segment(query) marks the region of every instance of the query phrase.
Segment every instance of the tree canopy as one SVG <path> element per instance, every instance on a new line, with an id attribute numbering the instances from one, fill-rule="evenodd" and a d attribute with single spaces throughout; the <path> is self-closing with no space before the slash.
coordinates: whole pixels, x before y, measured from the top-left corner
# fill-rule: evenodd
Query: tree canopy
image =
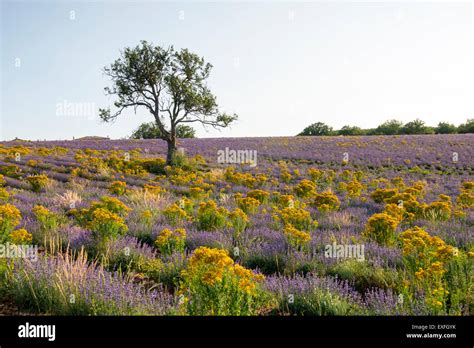
<path id="1" fill-rule="evenodd" d="M 167 163 L 171 165 L 176 149 L 177 127 L 181 124 L 198 123 L 204 126 L 210 126 L 216 128 L 227 127 L 238 118 L 236 114 L 227 114 L 220 111 L 215 97 L 207 86 L 206 81 L 210 74 L 212 67 L 211 63 L 206 63 L 204 59 L 186 49 L 176 50 L 172 46 L 165 48 L 151 44 L 146 41 L 142 41 L 136 47 L 123 49 L 119 58 L 110 65 L 104 68 L 104 74 L 111 79 L 112 85 L 104 89 L 107 95 L 116 96 L 114 104 L 116 109 L 113 113 L 110 108 L 100 109 L 99 114 L 101 119 L 106 122 L 110 122 L 116 119 L 126 108 L 133 108 L 136 113 L 138 108 L 148 111 L 152 116 L 155 124 L 159 131 L 159 138 L 164 140 L 168 143 Z"/>
<path id="2" fill-rule="evenodd" d="M 132 133 L 131 138 L 134 139 L 161 139 L 162 137 L 160 130 L 154 122 L 147 122 L 142 124 Z M 179 124 L 176 128 L 176 138 L 195 138 L 195 131 L 191 126 Z"/>

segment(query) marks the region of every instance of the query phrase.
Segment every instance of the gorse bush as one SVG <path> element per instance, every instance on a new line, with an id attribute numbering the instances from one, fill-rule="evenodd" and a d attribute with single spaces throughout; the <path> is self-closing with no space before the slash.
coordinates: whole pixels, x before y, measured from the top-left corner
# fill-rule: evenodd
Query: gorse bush
<path id="1" fill-rule="evenodd" d="M 222 207 L 218 207 L 215 201 L 209 200 L 209 201 L 200 203 L 197 214 L 197 223 L 199 229 L 208 231 L 217 230 L 226 226 L 227 222 L 227 218 L 229 213 L 228 210 Z"/>
<path id="2" fill-rule="evenodd" d="M 188 215 L 185 210 L 179 207 L 178 204 L 175 203 L 163 210 L 163 214 L 172 225 L 177 225 L 191 218 Z"/>
<path id="3" fill-rule="evenodd" d="M 94 233 L 95 237 L 100 240 L 106 240 L 110 238 L 116 238 L 117 236 L 125 234 L 129 230 L 123 219 L 118 215 L 106 209 L 102 208 L 98 208 L 93 210 L 90 221 L 88 221 L 87 227 L 91 229 Z"/>
<path id="4" fill-rule="evenodd" d="M 370 217 L 366 225 L 363 235 L 366 239 L 372 240 L 382 245 L 393 245 L 395 242 L 395 231 L 400 221 L 387 213 L 378 213 L 380 214 L 375 214 Z"/>
<path id="5" fill-rule="evenodd" d="M 9 204 L 0 205 L 0 242 L 4 241 L 8 238 L 9 234 L 13 232 L 14 228 L 20 223 L 21 218 L 21 214 L 18 208 L 13 205 Z"/>
<path id="6" fill-rule="evenodd" d="M 7 202 L 10 196 L 10 195 L 6 189 L 1 186 L 4 186 L 6 182 L 3 175 L 0 174 L 0 201 Z"/>
<path id="7" fill-rule="evenodd" d="M 155 195 L 159 195 L 165 192 L 165 189 L 157 185 L 147 184 L 145 184 L 143 189 L 147 192 L 147 193 Z"/>
<path id="8" fill-rule="evenodd" d="M 452 284 L 446 282 L 447 265 L 451 264 L 450 278 L 460 278 L 453 268 L 454 264 L 460 265 L 459 260 L 465 258 L 458 249 L 446 244 L 443 240 L 438 237 L 429 235 L 426 231 L 421 228 L 416 226 L 401 233 L 400 238 L 402 245 L 403 258 L 408 271 L 410 272 L 412 279 L 409 285 L 415 289 L 420 289 L 424 291 L 426 302 L 433 314 L 439 314 L 449 312 L 448 306 L 458 312 L 460 309 L 455 307 L 463 300 L 456 296 L 452 298 L 453 302 L 449 302 L 451 290 L 457 293 L 456 289 L 451 289 Z"/>
<path id="9" fill-rule="evenodd" d="M 288 207 L 277 211 L 277 213 L 273 215 L 274 220 L 281 223 L 285 226 L 290 225 L 300 230 L 307 231 L 311 230 L 313 228 L 317 227 L 318 224 L 317 221 L 313 220 L 309 212 L 302 208 L 292 208 Z"/>
<path id="10" fill-rule="evenodd" d="M 236 197 L 237 205 L 238 205 L 240 209 L 242 209 L 245 213 L 250 214 L 256 213 L 258 208 L 260 205 L 260 201 L 252 197 L 244 197 L 246 198 Z"/>
<path id="11" fill-rule="evenodd" d="M 18 229 L 9 234 L 9 239 L 13 244 L 20 245 L 25 244 L 29 244 L 32 242 L 33 236 L 24 229 Z"/>
<path id="12" fill-rule="evenodd" d="M 311 203 L 311 205 L 315 207 L 319 210 L 323 212 L 331 211 L 335 211 L 339 209 L 340 205 L 340 202 L 338 198 L 334 193 L 330 192 L 324 192 L 319 194 L 319 193 L 314 195 L 314 199 Z"/>
<path id="13" fill-rule="evenodd" d="M 435 201 L 437 202 L 433 202 L 424 208 L 424 212 L 423 213 L 426 218 L 433 220 L 445 221 L 450 219 L 449 218 L 451 217 L 452 209 L 451 205 L 449 202 L 441 201 Z"/>
<path id="14" fill-rule="evenodd" d="M 299 183 L 295 186 L 294 190 L 295 194 L 299 197 L 305 198 L 313 196 L 316 192 L 316 184 L 312 181 L 305 179 Z"/>
<path id="15" fill-rule="evenodd" d="M 37 192 L 41 192 L 47 186 L 49 182 L 49 178 L 46 175 L 43 174 L 39 175 L 33 175 L 26 177 L 26 180 L 31 186 L 32 191 Z"/>
<path id="16" fill-rule="evenodd" d="M 45 207 L 40 205 L 36 205 L 33 209 L 33 213 L 40 224 L 41 229 L 44 231 L 51 232 L 49 231 L 54 231 L 58 228 L 59 224 L 59 219 L 56 214 L 53 213 Z"/>
<path id="17" fill-rule="evenodd" d="M 230 212 L 228 217 L 229 219 L 230 225 L 233 227 L 234 231 L 234 238 L 238 240 L 240 236 L 247 226 L 250 220 L 245 212 L 238 208 L 237 207 L 234 211 Z"/>
<path id="18" fill-rule="evenodd" d="M 186 237 L 186 233 L 185 229 L 181 228 L 176 229 L 173 231 L 167 228 L 161 230 L 158 235 L 155 241 L 155 246 L 157 247 L 161 254 L 167 255 L 171 255 L 175 252 L 184 252 L 185 243 Z"/>
<path id="19" fill-rule="evenodd" d="M 284 234 L 290 246 L 294 247 L 294 248 L 299 250 L 305 247 L 311 239 L 311 237 L 310 233 L 303 231 L 298 230 L 291 225 L 287 225 L 284 229 Z"/>
<path id="20" fill-rule="evenodd" d="M 126 190 L 126 186 L 127 186 L 126 182 L 119 181 L 115 181 L 110 185 L 109 190 L 112 194 L 118 195 L 122 195 L 125 194 Z"/>
<path id="21" fill-rule="evenodd" d="M 389 189 L 377 188 L 371 195 L 372 199 L 377 203 L 382 203 L 384 202 L 398 193 L 398 189 Z"/>
<path id="22" fill-rule="evenodd" d="M 252 190 L 247 193 L 247 197 L 249 197 L 257 200 L 261 203 L 266 203 L 267 200 L 270 195 L 270 193 L 262 190 L 256 189 L 257 190 Z"/>
<path id="23" fill-rule="evenodd" d="M 313 181 L 317 182 L 323 177 L 324 173 L 323 171 L 315 168 L 309 168 L 307 171 L 308 174 Z"/>
<path id="24" fill-rule="evenodd" d="M 182 273 L 182 281 L 179 292 L 183 299 L 182 303 L 187 314 L 194 315 L 256 315 L 264 303 L 265 297 L 259 285 L 265 277 L 234 263 L 225 250 L 215 249 L 204 247 L 198 247 L 189 258 L 186 269 Z"/>
<path id="25" fill-rule="evenodd" d="M 347 183 L 342 182 L 340 187 L 343 191 L 347 192 L 348 197 L 351 198 L 356 198 L 361 196 L 364 186 L 357 180 L 353 180 Z"/>
<path id="26" fill-rule="evenodd" d="M 120 235 L 124 234 L 129 230 L 125 222 L 124 217 L 126 217 L 131 209 L 122 202 L 116 198 L 104 196 L 100 200 L 99 202 L 92 202 L 89 208 L 75 209 L 70 210 L 68 213 L 76 218 L 80 225 L 91 230 L 95 238 L 99 241 L 104 242 L 111 238 L 113 239 Z"/>
<path id="27" fill-rule="evenodd" d="M 7 202 L 10 197 L 10 195 L 9 193 L 5 188 L 1 187 L 0 188 L 0 201 Z"/>

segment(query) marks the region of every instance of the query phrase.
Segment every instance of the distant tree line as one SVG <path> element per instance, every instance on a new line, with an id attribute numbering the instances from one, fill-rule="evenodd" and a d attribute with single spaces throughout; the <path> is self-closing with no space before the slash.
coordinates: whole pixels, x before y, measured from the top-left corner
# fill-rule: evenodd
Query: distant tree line
<path id="1" fill-rule="evenodd" d="M 347 125 L 338 130 L 336 130 L 322 122 L 317 122 L 310 125 L 303 130 L 298 136 L 326 136 L 337 135 L 348 136 L 371 135 L 388 135 L 411 134 L 457 134 L 474 133 L 474 119 L 469 119 L 464 123 L 458 126 L 445 122 L 441 122 L 435 127 L 427 126 L 424 121 L 417 119 L 404 124 L 397 120 L 393 119 L 385 122 L 375 128 L 369 129 L 363 129 L 359 127 Z"/>

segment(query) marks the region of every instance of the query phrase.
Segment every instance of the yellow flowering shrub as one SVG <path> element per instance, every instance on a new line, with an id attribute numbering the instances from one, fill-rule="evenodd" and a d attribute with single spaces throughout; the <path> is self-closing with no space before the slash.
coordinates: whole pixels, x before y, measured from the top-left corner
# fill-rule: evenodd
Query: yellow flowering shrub
<path id="1" fill-rule="evenodd" d="M 286 194 L 281 194 L 278 192 L 273 192 L 272 195 L 272 202 L 276 203 L 277 207 L 282 208 L 288 207 L 293 208 L 293 207 L 302 208 L 306 208 L 306 203 L 302 202 L 297 199 L 292 195 Z"/>
<path id="2" fill-rule="evenodd" d="M 32 191 L 36 192 L 40 192 L 41 191 L 47 186 L 49 182 L 49 178 L 45 175 L 43 174 L 39 174 L 41 175 L 33 175 L 26 177 L 26 180 L 31 186 Z"/>
<path id="3" fill-rule="evenodd" d="M 195 199 L 201 199 L 207 197 L 209 194 L 203 188 L 198 186 L 194 186 L 189 189 L 189 196 Z"/>
<path id="4" fill-rule="evenodd" d="M 349 182 L 348 182 L 345 187 L 345 190 L 350 198 L 356 198 L 361 196 L 364 186 L 357 180 L 353 180 Z"/>
<path id="5" fill-rule="evenodd" d="M 153 195 L 159 195 L 165 192 L 165 190 L 161 187 L 157 185 L 147 184 L 145 184 L 143 188 L 145 191 L 145 192 L 149 193 Z"/>
<path id="6" fill-rule="evenodd" d="M 429 235 L 426 231 L 421 228 L 416 226 L 401 233 L 399 237 L 402 244 L 402 251 L 404 263 L 409 271 L 413 276 L 413 280 L 412 287 L 424 289 L 426 302 L 435 313 L 438 313 L 444 309 L 447 301 L 448 290 L 445 289 L 445 281 L 442 277 L 447 273 L 446 264 L 455 258 L 459 256 L 459 250 L 447 244 L 439 237 Z"/>
<path id="7" fill-rule="evenodd" d="M 292 176 L 289 172 L 285 171 L 281 173 L 280 178 L 281 176 L 281 181 L 285 183 L 289 183 L 291 181 L 292 177 Z"/>
<path id="8" fill-rule="evenodd" d="M 175 203 L 163 210 L 163 214 L 172 225 L 176 225 L 190 219 L 190 218 L 184 209 L 180 208 L 181 207 L 177 204 Z"/>
<path id="9" fill-rule="evenodd" d="M 6 200 L 7 202 L 10 196 L 9 192 L 4 188 L 2 187 L 0 187 L 0 201 L 6 202 Z"/>
<path id="10" fill-rule="evenodd" d="M 469 181 L 471 182 L 463 182 L 462 186 L 462 190 L 468 191 L 469 192 L 473 192 L 474 190 L 474 181 Z"/>
<path id="11" fill-rule="evenodd" d="M 184 228 L 179 228 L 173 231 L 166 228 L 160 231 L 155 241 L 155 245 L 162 254 L 166 255 L 170 255 L 174 252 L 184 252 L 185 243 L 186 237 L 186 232 Z"/>
<path id="12" fill-rule="evenodd" d="M 186 269 L 181 272 L 182 280 L 178 294 L 184 297 L 183 306 L 188 314 L 193 315 L 256 315 L 262 303 L 262 294 L 259 284 L 265 280 L 263 276 L 234 263 L 225 250 L 205 247 L 200 247 L 195 250 L 188 260 Z"/>
<path id="13" fill-rule="evenodd" d="M 300 230 L 308 231 L 312 228 L 317 226 L 317 221 L 313 221 L 309 212 L 304 209 L 300 208 L 292 207 L 287 207 L 282 209 L 277 211 L 277 212 L 273 217 L 277 222 L 281 222 L 284 226 L 291 225 L 296 228 Z"/>
<path id="14" fill-rule="evenodd" d="M 409 187 L 404 190 L 404 194 L 405 193 L 412 195 L 416 197 L 421 197 L 425 194 L 426 190 L 426 183 L 421 181 L 418 181 L 414 183 Z"/>
<path id="15" fill-rule="evenodd" d="M 237 207 L 236 209 L 229 213 L 229 220 L 230 224 L 234 229 L 234 238 L 238 239 L 240 235 L 245 229 L 248 223 L 249 223 L 249 219 L 246 213 Z"/>
<path id="16" fill-rule="evenodd" d="M 178 201 L 174 202 L 189 215 L 192 215 L 194 210 L 194 201 L 186 197 L 182 197 Z"/>
<path id="17" fill-rule="evenodd" d="M 260 205 L 260 201 L 252 197 L 247 197 L 243 198 L 237 197 L 236 200 L 238 207 L 248 214 L 252 214 L 257 212 L 258 208 Z"/>
<path id="18" fill-rule="evenodd" d="M 33 236 L 24 229 L 18 229 L 9 234 L 9 238 L 11 242 L 12 243 L 17 245 L 28 244 L 32 242 Z"/>
<path id="19" fill-rule="evenodd" d="M 90 221 L 88 222 L 87 227 L 91 229 L 93 232 L 94 237 L 100 240 L 106 240 L 110 238 L 115 238 L 119 235 L 125 234 L 128 230 L 128 228 L 124 221 L 124 219 L 118 215 L 106 209 L 102 208 L 98 208 L 93 210 Z"/>
<path id="20" fill-rule="evenodd" d="M 138 223 L 142 224 L 146 229 L 147 227 L 147 231 L 151 232 L 151 228 L 152 228 L 154 223 L 156 220 L 158 213 L 157 211 L 153 211 L 149 209 L 145 209 L 140 212 L 139 212 L 137 216 L 138 218 Z"/>
<path id="21" fill-rule="evenodd" d="M 424 267 L 434 261 L 440 261 L 445 262 L 452 258 L 458 252 L 456 248 L 446 244 L 441 238 L 429 235 L 426 231 L 419 227 L 416 226 L 401 233 L 399 237 L 402 243 L 402 251 L 404 256 L 412 256 L 414 261 L 416 261 L 418 267 Z"/>
<path id="22" fill-rule="evenodd" d="M 110 238 L 114 238 L 127 232 L 128 228 L 123 218 L 127 216 L 131 209 L 118 199 L 114 197 L 102 196 L 98 202 L 96 201 L 92 202 L 89 208 L 76 209 L 72 209 L 67 213 L 76 218 L 79 224 L 92 230 L 94 237 L 100 240 L 106 240 Z M 46 214 L 45 210 L 41 208 L 41 214 Z"/>
<path id="23" fill-rule="evenodd" d="M 294 190 L 295 194 L 299 197 L 305 198 L 313 196 L 316 192 L 316 184 L 312 181 L 305 179 L 301 181 L 294 187 Z"/>
<path id="24" fill-rule="evenodd" d="M 338 210 L 340 206 L 340 202 L 338 198 L 333 192 L 327 191 L 326 192 L 320 193 L 315 194 L 313 200 L 310 204 L 315 207 L 320 211 L 325 212 L 330 211 L 334 211 Z"/>
<path id="25" fill-rule="evenodd" d="M 125 194 L 126 190 L 126 186 L 127 186 L 126 182 L 120 181 L 115 181 L 113 182 L 112 182 L 109 188 L 109 191 L 113 194 L 117 195 L 121 195 Z"/>
<path id="26" fill-rule="evenodd" d="M 226 181 L 239 185 L 242 185 L 251 188 L 261 185 L 268 180 L 265 175 L 258 175 L 256 178 L 249 173 L 245 173 L 237 172 L 234 167 L 228 167 L 224 173 L 224 177 Z"/>
<path id="27" fill-rule="evenodd" d="M 399 176 L 392 178 L 390 181 L 392 185 L 393 185 L 400 190 L 403 190 L 405 188 L 405 184 L 403 178 Z"/>
<path id="28" fill-rule="evenodd" d="M 448 221 L 451 216 L 452 208 L 450 203 L 445 201 L 436 201 L 431 203 L 424 208 L 424 216 L 429 219 L 434 220 L 446 221 L 447 219 Z"/>
<path id="29" fill-rule="evenodd" d="M 325 173 L 321 170 L 314 168 L 309 168 L 307 171 L 307 173 L 311 179 L 312 180 L 316 182 L 320 179 L 321 179 L 324 174 Z"/>
<path id="30" fill-rule="evenodd" d="M 270 194 L 271 193 L 258 189 L 254 189 L 256 190 L 252 190 L 247 193 L 247 197 L 249 197 L 257 200 L 261 203 L 265 203 L 267 200 Z"/>
<path id="31" fill-rule="evenodd" d="M 382 245 L 390 245 L 394 243 L 395 239 L 395 231 L 399 223 L 398 219 L 386 213 L 379 213 L 373 215 L 369 218 L 367 223 L 363 232 L 363 236 L 368 239 L 372 240 Z"/>
<path id="32" fill-rule="evenodd" d="M 382 188 L 378 188 L 372 192 L 371 196 L 373 200 L 377 203 L 382 203 L 384 202 L 398 193 L 398 189 Z"/>
<path id="33" fill-rule="evenodd" d="M 418 202 L 416 199 L 409 199 L 411 200 L 404 201 L 403 204 L 403 209 L 404 207 L 406 213 L 405 214 L 406 220 L 411 221 L 415 220 L 415 219 L 423 217 L 426 206 L 426 205 L 427 204 Z"/>
<path id="34" fill-rule="evenodd" d="M 41 205 L 35 205 L 33 208 L 33 213 L 40 224 L 41 228 L 45 231 L 52 231 L 56 230 L 59 224 L 59 220 L 58 217 L 54 213 L 50 211 L 45 207 Z"/>
<path id="35" fill-rule="evenodd" d="M 0 205 L 0 241 L 4 241 L 7 237 L 20 222 L 21 218 L 21 214 L 18 208 L 13 205 L 9 204 Z"/>
<path id="36" fill-rule="evenodd" d="M 222 207 L 218 207 L 216 202 L 213 200 L 208 200 L 210 201 L 200 203 L 197 214 L 197 221 L 199 229 L 208 231 L 221 229 L 226 225 L 229 212 L 228 210 Z"/>
<path id="37" fill-rule="evenodd" d="M 473 208 L 474 206 L 474 195 L 469 192 L 471 191 L 463 190 L 462 190 L 458 197 L 457 196 L 456 202 L 460 208 Z"/>
<path id="38" fill-rule="evenodd" d="M 123 217 L 126 217 L 131 210 L 131 208 L 130 208 L 117 198 L 113 197 L 112 197 L 105 196 L 101 197 L 99 202 L 92 202 L 89 210 L 93 210 L 98 208 L 102 208 Z"/>
<path id="39" fill-rule="evenodd" d="M 291 225 L 287 225 L 284 229 L 284 234 L 287 239 L 289 245 L 299 250 L 306 246 L 311 239 L 311 237 L 310 233 L 303 231 L 301 231 L 295 228 Z"/>

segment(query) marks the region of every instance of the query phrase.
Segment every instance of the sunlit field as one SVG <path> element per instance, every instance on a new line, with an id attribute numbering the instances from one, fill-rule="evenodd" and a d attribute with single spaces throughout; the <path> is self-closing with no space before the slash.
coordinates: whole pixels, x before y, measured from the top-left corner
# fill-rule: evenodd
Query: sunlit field
<path id="1" fill-rule="evenodd" d="M 10 312 L 69 315 L 438 315 L 471 315 L 473 310 L 471 274 L 473 256 L 474 158 L 474 135 L 453 135 L 180 139 L 175 166 L 165 166 L 166 142 L 159 140 L 87 140 L 34 142 L 21 141 L 0 143 L 0 237 L 5 257 L 0 258 L 0 291 L 2 310 Z"/>

